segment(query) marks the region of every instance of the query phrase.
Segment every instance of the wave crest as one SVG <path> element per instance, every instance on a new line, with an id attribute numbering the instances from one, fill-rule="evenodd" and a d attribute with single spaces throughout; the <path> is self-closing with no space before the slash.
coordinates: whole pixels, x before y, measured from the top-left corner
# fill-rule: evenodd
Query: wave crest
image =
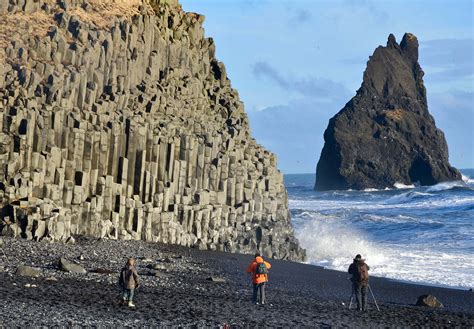
<path id="1" fill-rule="evenodd" d="M 394 188 L 399 189 L 410 189 L 415 188 L 415 185 L 413 184 L 408 185 L 401 183 L 397 182 L 394 184 Z"/>
<path id="2" fill-rule="evenodd" d="M 364 257 L 371 268 L 370 274 L 399 280 L 463 288 L 472 287 L 474 283 L 474 262 L 470 254 L 447 253 L 430 248 L 412 246 L 408 249 L 398 244 L 387 244 L 382 246 L 369 240 L 362 231 L 358 230 L 352 226 L 350 227 L 338 217 L 323 215 L 306 211 L 301 213 L 305 218 L 298 217 L 293 220 L 300 223 L 295 226 L 296 235 L 302 247 L 306 249 L 309 263 L 327 268 L 346 272 L 354 256 L 359 253 Z M 444 271 L 439 271 L 440 264 L 444 265 Z M 406 221 L 405 217 L 398 220 Z"/>
<path id="3" fill-rule="evenodd" d="M 465 182 L 461 180 L 462 181 L 454 181 L 439 183 L 435 185 L 431 186 L 426 189 L 426 192 L 437 192 L 449 190 L 456 188 L 462 187 L 463 188 L 468 188 L 466 183 Z"/>
<path id="4" fill-rule="evenodd" d="M 306 249 L 309 263 L 315 264 L 335 269 L 344 270 L 346 265 L 349 266 L 356 254 L 361 254 L 374 265 L 382 264 L 386 261 L 383 253 L 372 243 L 368 242 L 363 233 L 352 228 L 347 227 L 337 220 L 337 218 L 326 216 L 316 219 L 316 214 L 311 214 L 313 219 L 306 218 L 303 223 L 297 226 L 296 235 L 302 247 Z"/>

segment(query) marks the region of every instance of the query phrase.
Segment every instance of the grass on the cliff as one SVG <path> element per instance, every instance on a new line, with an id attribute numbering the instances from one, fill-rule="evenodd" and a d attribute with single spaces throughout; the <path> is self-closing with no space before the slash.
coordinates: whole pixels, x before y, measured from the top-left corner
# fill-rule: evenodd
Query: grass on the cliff
<path id="1" fill-rule="evenodd" d="M 48 4 L 53 9 L 53 13 L 49 14 L 42 10 L 39 10 L 29 14 L 20 11 L 13 13 L 6 13 L 0 14 L 0 59 L 4 59 L 5 54 L 4 52 L 10 43 L 21 38 L 26 35 L 41 38 L 45 37 L 50 30 L 55 24 L 54 19 L 54 13 L 62 11 L 56 0 L 45 0 L 44 3 Z M 77 16 L 80 20 L 88 24 L 95 26 L 100 29 L 106 29 L 112 25 L 116 17 L 128 19 L 140 13 L 139 8 L 141 5 L 150 13 L 154 13 L 158 12 L 160 4 L 155 0 L 89 0 L 90 7 L 86 9 L 79 6 L 73 7 L 68 10 L 68 14 Z"/>

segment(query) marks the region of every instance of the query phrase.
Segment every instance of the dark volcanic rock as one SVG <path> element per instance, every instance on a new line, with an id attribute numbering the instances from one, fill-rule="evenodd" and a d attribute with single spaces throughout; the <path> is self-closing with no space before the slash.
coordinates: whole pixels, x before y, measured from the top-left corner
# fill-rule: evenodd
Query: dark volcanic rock
<path id="1" fill-rule="evenodd" d="M 355 97 L 350 100 L 340 112 L 330 119 L 329 124 L 324 134 L 325 143 L 317 167 L 315 190 L 328 190 L 378 188 L 393 187 L 395 183 L 430 185 L 445 181 L 462 179 L 459 171 L 450 166 L 448 159 L 448 148 L 442 131 L 436 128 L 434 119 L 428 112 L 426 93 L 422 78 L 424 74 L 418 62 L 418 41 L 414 35 L 406 33 L 399 46 L 393 35 L 389 36 L 386 47 L 379 46 L 369 60 L 364 75 L 362 84 Z"/>
<path id="2" fill-rule="evenodd" d="M 177 0 L 0 0 L 0 192 L 0 234 L 30 240 L 60 241 L 72 244 L 86 236 L 102 239 L 127 240 L 143 240 L 213 250 L 252 254 L 258 249 L 267 257 L 303 261 L 306 255 L 294 235 L 283 176 L 278 169 L 276 156 L 262 147 L 252 138 L 248 118 L 237 91 L 233 88 L 224 64 L 217 59 L 214 40 L 205 36 L 203 26 L 204 16 L 183 10 Z"/>
<path id="3" fill-rule="evenodd" d="M 444 307 L 442 303 L 434 296 L 430 295 L 421 295 L 423 296 L 419 296 L 416 303 L 416 306 L 423 306 L 435 308 L 440 308 Z"/>
<path id="4" fill-rule="evenodd" d="M 33 277 L 37 277 L 41 275 L 41 270 L 37 268 L 22 265 L 18 267 L 15 273 L 16 275 L 21 276 Z"/>
<path id="5" fill-rule="evenodd" d="M 63 258 L 60 258 L 59 263 L 59 267 L 62 271 L 75 273 L 79 273 L 84 274 L 88 272 L 80 265 L 72 263 Z"/>
<path id="6" fill-rule="evenodd" d="M 219 283 L 224 283 L 227 281 L 224 278 L 215 276 L 210 276 L 212 277 L 207 278 L 207 280 L 212 282 Z"/>

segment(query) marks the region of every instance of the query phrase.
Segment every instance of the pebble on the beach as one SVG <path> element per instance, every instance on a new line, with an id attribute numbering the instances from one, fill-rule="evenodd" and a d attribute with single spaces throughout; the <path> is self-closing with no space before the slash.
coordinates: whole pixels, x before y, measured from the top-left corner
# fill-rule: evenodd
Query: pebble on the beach
<path id="1" fill-rule="evenodd" d="M 432 295 L 421 295 L 423 296 L 419 296 L 416 303 L 416 306 L 424 306 L 434 308 L 441 308 L 445 306 L 434 296 Z"/>
<path id="2" fill-rule="evenodd" d="M 88 272 L 81 266 L 82 265 L 72 263 L 68 261 L 64 258 L 60 258 L 59 263 L 59 267 L 62 271 L 75 273 L 79 273 L 84 274 Z"/>
<path id="3" fill-rule="evenodd" d="M 211 281 L 217 283 L 225 283 L 226 281 L 225 279 L 221 277 L 212 276 L 206 279 L 209 281 Z"/>
<path id="4" fill-rule="evenodd" d="M 238 317 L 239 321 L 232 322 L 237 327 L 266 326 L 262 323 L 256 323 L 250 300 L 252 292 L 247 277 L 243 276 L 247 260 L 246 256 L 238 256 L 222 254 L 203 254 L 195 252 L 180 259 L 175 257 L 178 252 L 185 254 L 186 249 L 139 241 L 95 241 L 78 239 L 74 245 L 42 243 L 6 238 L 4 252 L 18 257 L 11 257 L 5 273 L 0 274 L 4 280 L 0 286 L 2 301 L 9 306 L 0 312 L 0 328 L 2 319 L 8 319 L 8 327 L 24 327 L 32 323 L 42 327 L 62 326 L 134 327 L 140 325 L 154 327 L 212 327 Z M 443 309 L 416 308 L 389 304 L 382 305 L 387 312 L 370 313 L 348 312 L 345 291 L 335 299 L 326 300 L 318 292 L 326 293 L 320 286 L 337 276 L 332 272 L 300 264 L 278 262 L 268 290 L 268 302 L 254 311 L 269 314 L 263 320 L 268 327 L 316 327 L 321 324 L 330 324 L 336 327 L 376 327 L 384 325 L 402 327 L 418 326 L 425 327 L 447 326 L 470 327 L 470 313 L 452 313 L 453 301 Z M 131 256 L 139 259 L 140 288 L 137 293 L 137 307 L 140 316 L 148 317 L 146 324 L 138 322 L 121 306 L 113 305 L 117 294 L 117 277 L 126 259 Z M 66 273 L 50 266 L 62 257 L 72 263 L 80 255 L 85 255 L 85 260 L 79 264 L 92 270 L 103 269 L 115 271 L 116 275 L 84 274 Z M 24 264 L 34 264 L 42 269 L 41 278 L 32 279 L 14 275 L 15 269 Z M 295 271 L 305 270 L 309 275 L 303 277 L 310 282 L 293 281 L 311 293 L 311 299 L 303 289 L 293 290 L 288 278 L 293 278 Z M 150 269 L 153 264 L 163 265 L 169 272 Z M 423 294 L 425 290 L 419 290 L 410 294 L 412 300 Z M 218 318 L 203 319 L 210 311 L 218 313 Z M 439 298 L 449 300 L 447 294 L 432 292 Z M 225 283 L 206 281 L 211 278 L 224 279 Z M 167 257 L 175 261 L 171 263 L 163 262 Z M 28 308 L 28 317 L 24 316 L 25 304 Z M 144 258 L 149 258 L 153 262 L 143 263 Z M 342 277 L 333 282 L 344 282 Z M 204 304 L 198 303 L 204 299 L 209 302 Z M 130 250 L 139 250 L 138 256 Z M 405 285 L 396 283 L 398 289 Z M 385 301 L 380 297 L 381 304 Z"/>
<path id="5" fill-rule="evenodd" d="M 34 277 L 39 277 L 41 273 L 41 269 L 28 266 L 22 265 L 20 267 L 19 265 L 15 273 L 15 274 L 19 276 Z"/>

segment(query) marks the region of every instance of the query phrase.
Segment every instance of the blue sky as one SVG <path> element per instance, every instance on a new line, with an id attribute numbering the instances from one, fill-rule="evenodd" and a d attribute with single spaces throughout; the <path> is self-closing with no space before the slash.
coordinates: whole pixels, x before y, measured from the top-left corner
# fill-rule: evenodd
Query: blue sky
<path id="1" fill-rule="evenodd" d="M 252 133 L 258 142 L 278 155 L 280 169 L 285 173 L 314 173 L 324 141 L 323 134 L 330 117 L 337 113 L 359 88 L 368 58 L 378 45 L 385 45 L 389 34 L 393 33 L 399 42 L 406 31 L 416 35 L 420 43 L 420 63 L 425 73 L 424 79 L 427 90 L 429 109 L 437 124 L 445 133 L 448 142 L 451 164 L 459 168 L 474 168 L 474 64 L 473 1 L 427 1 L 315 0 L 181 0 L 184 10 L 201 13 L 207 17 L 204 24 L 206 36 L 215 38 L 218 59 L 224 62 L 233 86 L 238 90 L 250 119 Z"/>

